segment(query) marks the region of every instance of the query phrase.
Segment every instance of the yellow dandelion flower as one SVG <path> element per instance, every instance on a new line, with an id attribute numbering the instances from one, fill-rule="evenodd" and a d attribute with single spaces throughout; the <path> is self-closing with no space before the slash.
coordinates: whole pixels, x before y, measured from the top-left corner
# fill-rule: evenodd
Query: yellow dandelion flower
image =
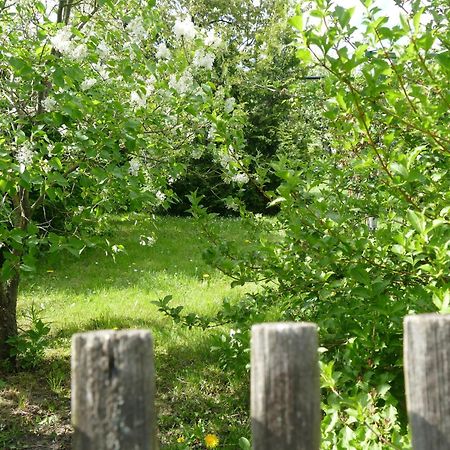
<path id="1" fill-rule="evenodd" d="M 207 434 L 204 439 L 206 447 L 209 449 L 212 449 L 217 447 L 219 443 L 219 438 L 214 434 Z"/>
<path id="2" fill-rule="evenodd" d="M 185 442 L 185 438 L 181 436 L 177 438 L 177 442 L 180 443 L 181 443 Z"/>

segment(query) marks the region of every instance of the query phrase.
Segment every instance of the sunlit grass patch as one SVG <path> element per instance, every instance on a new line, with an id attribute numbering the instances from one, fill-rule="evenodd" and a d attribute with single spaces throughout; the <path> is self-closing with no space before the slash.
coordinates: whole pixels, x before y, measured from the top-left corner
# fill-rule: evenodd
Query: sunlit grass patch
<path id="1" fill-rule="evenodd" d="M 243 288 L 231 288 L 229 279 L 203 262 L 201 255 L 206 246 L 204 239 L 192 220 L 185 218 L 159 217 L 155 219 L 138 216 L 126 219 L 118 218 L 112 222 L 108 239 L 113 243 L 123 245 L 126 252 L 116 254 L 115 261 L 99 249 L 88 249 L 78 258 L 66 254 L 43 260 L 37 272 L 24 278 L 20 295 L 19 314 L 29 309 L 32 304 L 40 308 L 42 317 L 51 327 L 51 343 L 46 352 L 45 360 L 35 373 L 27 374 L 33 382 L 24 382 L 23 374 L 6 377 L 7 389 L 0 392 L 1 409 L 0 424 L 4 414 L 8 415 L 8 430 L 0 429 L 0 442 L 18 442 L 18 448 L 32 436 L 46 445 L 52 440 L 61 441 L 61 448 L 68 448 L 69 430 L 68 412 L 70 393 L 70 341 L 73 333 L 96 329 L 117 329 L 138 328 L 151 329 L 154 338 L 157 375 L 157 404 L 159 411 L 159 436 L 165 449 L 180 448 L 178 440 L 182 435 L 191 448 L 204 448 L 204 436 L 210 434 L 219 435 L 221 445 L 235 446 L 240 436 L 247 433 L 248 390 L 246 377 L 236 377 L 221 368 L 211 349 L 221 335 L 229 333 L 225 326 L 206 330 L 184 328 L 163 315 L 152 302 L 171 294 L 175 305 L 183 305 L 187 311 L 209 316 L 215 314 L 224 298 L 238 300 L 244 293 Z M 53 405 L 46 417 L 46 432 L 40 434 L 41 422 L 33 419 L 34 412 L 43 409 L 32 405 L 45 404 L 48 398 L 53 398 Z M 239 221 L 222 219 L 214 225 L 223 227 L 224 234 L 239 234 Z M 21 410 L 32 419 L 24 425 L 16 419 L 16 413 Z M 5 398 L 11 391 L 18 393 L 6 402 Z"/>

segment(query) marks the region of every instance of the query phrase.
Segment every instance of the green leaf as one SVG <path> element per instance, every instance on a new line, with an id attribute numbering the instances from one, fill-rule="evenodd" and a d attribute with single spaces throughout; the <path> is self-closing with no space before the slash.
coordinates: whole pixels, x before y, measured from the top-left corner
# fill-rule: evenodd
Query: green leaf
<path id="1" fill-rule="evenodd" d="M 310 62 L 312 59 L 312 57 L 310 51 L 306 48 L 301 48 L 296 51 L 296 57 L 300 60 L 306 63 Z"/>
<path id="2" fill-rule="evenodd" d="M 436 55 L 435 57 L 441 67 L 448 71 L 450 71 L 450 53 L 448 50 L 447 52 L 443 52 Z"/>
<path id="3" fill-rule="evenodd" d="M 419 31 L 420 27 L 420 21 L 425 8 L 423 7 L 413 15 L 413 23 L 416 34 Z"/>
<path id="4" fill-rule="evenodd" d="M 241 437 L 239 440 L 239 445 L 240 449 L 245 450 L 249 450 L 251 447 L 250 441 L 246 438 L 245 437 Z"/>
<path id="5" fill-rule="evenodd" d="M 351 8 L 347 9 L 337 5 L 334 12 L 338 19 L 339 23 L 343 29 L 344 28 L 349 24 L 349 23 L 354 12 L 355 8 Z"/>
<path id="6" fill-rule="evenodd" d="M 288 21 L 288 23 L 298 30 L 301 31 L 303 31 L 303 19 L 302 15 L 296 15 L 298 16 L 291 17 Z"/>
<path id="7" fill-rule="evenodd" d="M 423 214 L 419 214 L 412 210 L 408 210 L 407 213 L 407 217 L 409 222 L 417 232 L 421 234 L 425 231 L 426 227 L 426 222 L 425 218 Z"/>
<path id="8" fill-rule="evenodd" d="M 368 273 L 364 268 L 360 267 L 354 267 L 349 270 L 349 275 L 354 279 L 360 283 L 361 283 L 367 286 L 371 284 L 371 279 Z"/>
<path id="9" fill-rule="evenodd" d="M 409 172 L 406 167 L 406 166 L 397 162 L 394 162 L 390 164 L 390 167 L 393 172 L 400 175 L 404 178 L 408 178 L 409 174 Z"/>

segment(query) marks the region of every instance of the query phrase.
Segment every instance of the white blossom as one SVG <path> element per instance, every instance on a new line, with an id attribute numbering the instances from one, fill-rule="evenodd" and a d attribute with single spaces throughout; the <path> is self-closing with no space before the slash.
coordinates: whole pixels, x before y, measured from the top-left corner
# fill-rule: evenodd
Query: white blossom
<path id="1" fill-rule="evenodd" d="M 193 78 L 191 73 L 187 69 L 178 80 L 175 74 L 172 74 L 169 79 L 169 87 L 177 91 L 181 95 L 186 93 L 192 88 L 193 82 Z"/>
<path id="2" fill-rule="evenodd" d="M 155 195 L 156 195 L 156 198 L 161 202 L 163 202 L 166 198 L 166 196 L 162 191 L 158 190 Z"/>
<path id="3" fill-rule="evenodd" d="M 51 97 L 47 97 L 43 100 L 42 104 L 45 110 L 50 111 L 52 111 L 56 109 L 57 103 L 55 99 Z"/>
<path id="4" fill-rule="evenodd" d="M 139 108 L 142 108 L 146 106 L 146 98 L 141 96 L 138 92 L 134 91 L 132 91 L 130 95 L 130 102 L 134 105 Z"/>
<path id="5" fill-rule="evenodd" d="M 70 52 L 70 56 L 74 59 L 77 60 L 81 60 L 85 58 L 88 54 L 88 50 L 86 45 L 84 44 L 79 44 Z"/>
<path id="6" fill-rule="evenodd" d="M 51 167 L 47 161 L 42 161 L 41 163 L 41 167 L 42 169 L 46 174 L 50 172 L 51 171 Z"/>
<path id="7" fill-rule="evenodd" d="M 55 49 L 61 53 L 66 54 L 70 52 L 72 48 L 72 44 L 71 40 L 72 34 L 69 27 L 67 26 L 57 31 L 56 35 L 50 39 L 52 45 Z"/>
<path id="8" fill-rule="evenodd" d="M 225 205 L 226 208 L 233 211 L 239 211 L 239 204 L 234 200 L 230 200 L 232 201 L 227 201 Z"/>
<path id="9" fill-rule="evenodd" d="M 105 42 L 105 41 L 102 40 L 97 47 L 97 50 L 101 58 L 107 58 L 110 54 L 110 49 Z"/>
<path id="10" fill-rule="evenodd" d="M 63 136 L 66 136 L 68 132 L 68 127 L 64 124 L 62 125 L 58 128 L 58 132 Z"/>
<path id="11" fill-rule="evenodd" d="M 156 58 L 159 59 L 170 59 L 171 55 L 170 50 L 169 50 L 164 42 L 161 43 L 156 46 L 157 53 L 156 51 Z"/>
<path id="12" fill-rule="evenodd" d="M 135 38 L 135 40 L 139 41 L 146 37 L 148 35 L 147 34 L 144 27 L 143 19 L 140 17 L 134 17 L 129 23 L 127 28 L 131 35 L 131 36 Z"/>
<path id="13" fill-rule="evenodd" d="M 134 176 L 138 176 L 140 167 L 141 165 L 139 160 L 135 158 L 134 158 L 130 161 L 129 166 L 130 164 L 129 171 L 130 175 Z"/>
<path id="14" fill-rule="evenodd" d="M 231 178 L 233 182 L 237 183 L 242 185 L 248 183 L 249 179 L 248 175 L 245 173 L 237 173 Z"/>
<path id="15" fill-rule="evenodd" d="M 89 90 L 92 87 L 97 83 L 97 80 L 94 78 L 88 78 L 83 81 L 80 86 L 83 91 Z"/>
<path id="16" fill-rule="evenodd" d="M 211 53 L 204 52 L 204 49 L 200 49 L 195 52 L 194 57 L 192 62 L 195 67 L 203 67 L 209 70 L 211 70 L 212 69 L 215 58 L 215 56 Z"/>
<path id="17" fill-rule="evenodd" d="M 106 67 L 101 64 L 94 63 L 92 66 L 93 68 L 104 81 L 109 80 L 109 73 L 106 68 Z"/>
<path id="18" fill-rule="evenodd" d="M 233 159 L 231 155 L 227 153 L 221 153 L 219 157 L 221 166 L 227 169 L 232 161 L 233 161 Z"/>
<path id="19" fill-rule="evenodd" d="M 205 45 L 214 48 L 218 48 L 222 44 L 222 40 L 219 35 L 217 35 L 213 29 L 209 30 L 208 30 L 207 34 L 204 40 Z"/>
<path id="20" fill-rule="evenodd" d="M 157 81 L 154 75 L 151 75 L 147 81 L 146 84 L 146 97 L 152 95 L 155 90 L 155 86 L 154 85 L 156 82 Z"/>
<path id="21" fill-rule="evenodd" d="M 35 157 L 35 153 L 33 150 L 31 142 L 27 141 L 19 147 L 16 154 L 16 158 L 20 166 L 20 172 L 23 173 L 26 167 L 29 167 L 32 163 L 34 155 Z"/>
<path id="22" fill-rule="evenodd" d="M 173 32 L 177 39 L 183 38 L 187 40 L 191 40 L 195 38 L 196 34 L 195 26 L 192 21 L 190 16 L 188 16 L 182 21 L 178 19 L 175 23 L 173 27 Z"/>
<path id="23" fill-rule="evenodd" d="M 231 113 L 234 109 L 235 105 L 235 101 L 236 102 L 234 97 L 230 97 L 225 100 L 224 109 L 224 111 L 227 113 Z"/>

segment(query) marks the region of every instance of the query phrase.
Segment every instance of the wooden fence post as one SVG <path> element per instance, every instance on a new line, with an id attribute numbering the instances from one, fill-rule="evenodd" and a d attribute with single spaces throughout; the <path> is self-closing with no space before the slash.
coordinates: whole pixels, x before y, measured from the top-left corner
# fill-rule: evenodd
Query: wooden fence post
<path id="1" fill-rule="evenodd" d="M 317 325 L 309 323 L 273 323 L 252 326 L 251 365 L 251 407 L 253 446 L 254 450 L 318 450 L 320 445 L 320 389 L 318 359 L 318 348 Z"/>
<path id="2" fill-rule="evenodd" d="M 408 413 L 412 434 L 412 442 L 414 450 L 450 450 L 450 315 L 424 314 L 406 317 L 404 321 L 404 367 Z"/>
<path id="3" fill-rule="evenodd" d="M 72 346 L 72 422 L 74 429 L 73 450 L 156 450 L 156 419 L 154 405 L 154 373 L 152 339 L 149 331 L 135 330 L 127 331 L 97 331 L 73 335 Z"/>

